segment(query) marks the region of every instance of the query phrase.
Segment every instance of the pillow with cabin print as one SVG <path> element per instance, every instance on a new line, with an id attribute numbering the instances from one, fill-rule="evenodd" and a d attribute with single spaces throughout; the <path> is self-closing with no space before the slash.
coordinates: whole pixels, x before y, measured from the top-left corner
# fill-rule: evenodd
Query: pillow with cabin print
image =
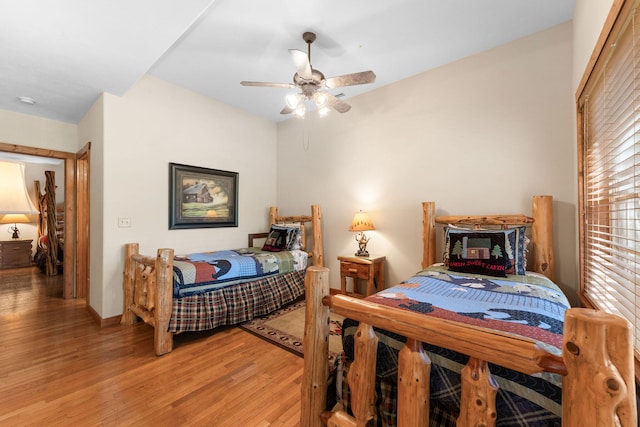
<path id="1" fill-rule="evenodd" d="M 279 226 L 289 228 L 292 230 L 290 241 L 286 249 L 290 251 L 293 250 L 302 250 L 302 233 L 301 229 L 302 225 L 301 223 L 282 223 L 277 225 Z"/>
<path id="2" fill-rule="evenodd" d="M 527 262 L 527 248 L 529 241 L 526 235 L 526 226 L 519 226 L 505 229 L 489 229 L 477 230 L 486 233 L 490 233 L 505 234 L 505 240 L 506 257 L 505 261 L 505 274 L 525 275 Z M 447 266 L 449 262 L 450 242 L 451 234 L 474 232 L 474 230 L 448 226 L 450 227 L 445 227 L 445 243 L 444 262 Z"/>
<path id="3" fill-rule="evenodd" d="M 451 233 L 450 236 L 448 257 L 449 259 L 448 267 L 450 271 L 501 277 L 506 277 L 506 264 L 507 252 L 505 246 L 505 233 L 490 233 L 483 231 L 481 232 L 469 232 Z"/>
<path id="4" fill-rule="evenodd" d="M 277 226 L 278 225 L 272 225 L 270 231 L 262 248 L 263 251 L 278 252 L 286 250 L 290 242 L 294 230 L 290 228 Z"/>

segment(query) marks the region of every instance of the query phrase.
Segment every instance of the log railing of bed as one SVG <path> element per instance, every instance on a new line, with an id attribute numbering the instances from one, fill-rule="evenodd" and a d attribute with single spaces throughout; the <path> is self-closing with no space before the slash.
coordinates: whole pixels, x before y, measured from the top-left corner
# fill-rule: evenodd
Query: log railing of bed
<path id="1" fill-rule="evenodd" d="M 173 270 L 174 250 L 170 248 L 158 248 L 156 257 L 139 254 L 139 243 L 130 243 L 125 245 L 125 253 L 123 275 L 123 313 L 120 324 L 127 325 L 132 325 L 140 319 L 154 328 L 154 344 L 156 355 L 166 354 L 173 349 L 173 333 L 168 331 L 173 305 Z M 321 223 L 321 210 L 319 205 L 311 205 L 311 215 L 289 216 L 279 216 L 277 207 L 271 207 L 269 215 L 270 226 L 277 223 L 301 223 L 302 246 L 309 253 L 314 267 L 321 267 L 323 263 L 323 249 Z M 312 235 L 311 250 L 309 250 L 306 228 L 310 222 Z M 266 233 L 249 234 L 249 242 L 254 237 L 266 237 Z"/>
<path id="2" fill-rule="evenodd" d="M 496 426 L 496 401 L 497 387 L 488 369 L 488 362 L 525 373 L 552 372 L 564 375 L 562 390 L 562 422 L 564 426 L 637 426 L 631 325 L 621 317 L 589 309 L 571 308 L 565 314 L 562 356 L 558 356 L 542 349 L 532 340 L 497 331 L 427 316 L 343 295 L 330 295 L 328 268 L 312 267 L 307 270 L 305 281 L 307 307 L 304 340 L 304 375 L 301 391 L 301 426 L 364 426 L 373 415 L 377 341 L 373 326 L 405 336 L 407 340 L 398 357 L 398 397 L 397 418 L 398 426 L 429 426 L 429 388 L 430 362 L 422 346 L 423 342 L 447 348 L 471 356 L 461 375 L 460 411 L 457 426 Z M 326 411 L 329 310 L 360 322 L 355 339 L 355 358 L 348 375 L 353 416 L 341 410 Z M 552 200 L 550 196 L 535 196 L 533 204 L 533 269 L 553 278 L 552 226 Z M 528 224 L 532 219 L 525 216 L 502 215 L 486 217 L 435 217 L 435 204 L 426 201 L 423 205 L 425 250 L 423 265 L 431 264 L 435 257 L 435 223 L 496 224 Z"/>

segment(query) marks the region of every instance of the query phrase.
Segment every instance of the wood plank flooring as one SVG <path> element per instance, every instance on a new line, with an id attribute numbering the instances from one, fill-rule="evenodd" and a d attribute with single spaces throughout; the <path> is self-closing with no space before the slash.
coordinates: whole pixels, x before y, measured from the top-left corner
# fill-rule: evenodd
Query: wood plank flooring
<path id="1" fill-rule="evenodd" d="M 298 426 L 303 359 L 235 327 L 204 333 L 187 333 L 176 336 L 174 352 L 160 357 L 153 355 L 153 329 L 142 323 L 132 326 L 116 326 L 100 329 L 86 310 L 84 300 L 62 300 L 62 276 L 48 277 L 35 268 L 0 270 L 0 426 L 175 426 L 180 425 L 211 426 Z"/>

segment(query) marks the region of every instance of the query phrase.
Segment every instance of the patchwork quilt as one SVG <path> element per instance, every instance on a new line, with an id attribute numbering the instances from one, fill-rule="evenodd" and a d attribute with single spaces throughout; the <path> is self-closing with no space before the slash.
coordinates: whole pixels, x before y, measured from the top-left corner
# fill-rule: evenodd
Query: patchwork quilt
<path id="1" fill-rule="evenodd" d="M 235 284 L 251 279 L 273 275 L 306 270 L 308 254 L 300 250 L 273 252 L 262 251 L 255 248 L 240 249 L 198 253 L 174 257 L 173 286 L 174 297 L 178 298 L 206 292 Z"/>
<path id="2" fill-rule="evenodd" d="M 555 354 L 561 354 L 564 313 L 569 307 L 569 303 L 560 289 L 543 275 L 528 272 L 524 275 L 508 275 L 504 278 L 450 272 L 445 266 L 431 266 L 400 284 L 367 297 L 369 301 L 422 313 L 426 315 L 520 335 L 534 340 L 543 348 Z M 492 375 L 500 387 L 496 401 L 498 415 L 497 426 L 544 426 L 561 424 L 561 375 L 546 373 L 530 376 L 490 364 Z M 431 381 L 431 406 L 437 410 L 447 412 L 455 419 L 459 411 L 460 387 L 460 371 L 467 364 L 468 356 L 442 348 L 425 344 L 425 349 L 432 362 Z M 393 401 L 396 393 L 398 351 L 404 346 L 405 338 L 389 332 L 376 329 L 379 340 L 377 361 L 378 425 L 394 425 Z M 353 360 L 353 337 L 357 328 L 357 322 L 347 318 L 343 325 L 343 346 L 347 360 Z"/>

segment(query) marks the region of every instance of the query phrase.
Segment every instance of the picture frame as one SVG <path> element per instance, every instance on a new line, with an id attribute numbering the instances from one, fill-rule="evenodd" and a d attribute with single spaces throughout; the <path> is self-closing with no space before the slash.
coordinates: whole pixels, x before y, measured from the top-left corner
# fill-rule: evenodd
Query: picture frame
<path id="1" fill-rule="evenodd" d="M 214 227 L 238 227 L 238 173 L 234 172 L 180 164 L 176 163 L 169 163 L 169 229 L 209 228 Z"/>

